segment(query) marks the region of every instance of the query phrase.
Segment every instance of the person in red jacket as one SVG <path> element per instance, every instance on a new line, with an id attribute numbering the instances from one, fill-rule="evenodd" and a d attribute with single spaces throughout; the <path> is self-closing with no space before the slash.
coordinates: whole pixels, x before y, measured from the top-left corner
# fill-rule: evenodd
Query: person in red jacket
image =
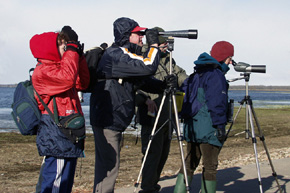
<path id="1" fill-rule="evenodd" d="M 47 105 L 51 112 L 54 112 L 53 98 L 55 98 L 56 104 L 56 111 L 60 117 L 65 117 L 72 114 L 77 113 L 83 114 L 77 92 L 86 89 L 89 84 L 89 72 L 86 61 L 83 55 L 83 48 L 78 41 L 78 36 L 74 30 L 69 26 L 65 26 L 60 33 L 52 32 L 48 32 L 34 35 L 30 41 L 30 48 L 33 55 L 38 61 L 32 77 L 32 81 L 35 91 L 39 94 L 41 98 Z M 36 97 L 39 108 L 42 113 L 41 121 L 38 129 L 36 142 L 38 150 L 40 156 L 45 156 L 45 162 L 43 167 L 42 176 L 41 192 L 63 192 L 61 193 L 71 192 L 74 179 L 74 175 L 77 161 L 77 157 L 83 157 L 84 139 L 74 143 L 61 131 L 45 109 L 40 100 Z"/>

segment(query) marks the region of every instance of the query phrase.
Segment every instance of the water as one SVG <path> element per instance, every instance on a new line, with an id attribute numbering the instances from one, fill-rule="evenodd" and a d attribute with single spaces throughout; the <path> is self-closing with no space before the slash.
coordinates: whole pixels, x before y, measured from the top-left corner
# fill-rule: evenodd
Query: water
<path id="1" fill-rule="evenodd" d="M 290 91 L 249 91 L 248 95 L 249 95 L 253 102 L 254 109 L 255 108 L 276 108 L 290 106 Z M 245 98 L 246 92 L 245 94 L 245 90 L 231 90 L 233 91 L 229 91 L 229 99 L 234 99 L 235 103 L 235 106 L 239 106 L 241 101 Z"/>
<path id="2" fill-rule="evenodd" d="M 290 92 L 274 91 L 249 91 L 249 95 L 253 101 L 253 106 L 256 108 L 277 108 L 290 106 Z M 14 122 L 11 116 L 11 106 L 13 99 L 13 95 L 15 88 L 4 88 L 0 87 L 0 128 L 6 128 L 4 129 L 0 129 L 0 132 L 5 132 L 18 131 Z M 82 108 L 85 116 L 86 122 L 87 132 L 93 132 L 89 123 L 89 103 L 90 93 L 84 93 L 84 101 L 82 104 Z M 245 98 L 245 90 L 235 90 L 233 91 L 229 91 L 229 98 L 235 100 L 235 106 L 239 106 L 241 104 L 238 102 Z"/>

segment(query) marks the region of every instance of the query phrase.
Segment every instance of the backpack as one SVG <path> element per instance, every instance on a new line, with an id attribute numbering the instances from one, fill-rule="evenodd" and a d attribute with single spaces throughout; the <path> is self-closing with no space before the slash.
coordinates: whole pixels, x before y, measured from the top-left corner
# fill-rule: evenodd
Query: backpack
<path id="1" fill-rule="evenodd" d="M 197 99 L 198 90 L 199 86 L 199 82 L 200 74 L 199 74 L 195 72 L 189 76 L 184 82 L 181 87 L 180 90 L 184 92 L 185 94 L 184 96 L 182 108 L 180 114 L 182 118 L 189 118 L 195 116 L 198 112 L 202 106 L 202 102 L 201 104 Z"/>
<path id="2" fill-rule="evenodd" d="M 14 94 L 13 101 L 11 106 L 12 110 L 11 114 L 15 122 L 17 127 L 22 135 L 35 135 L 37 132 L 38 125 L 40 121 L 41 115 L 41 113 L 38 107 L 38 105 L 34 97 L 34 89 L 32 84 L 31 77 L 30 73 L 35 69 L 33 68 L 32 67 L 29 71 L 29 76 L 30 76 L 29 80 L 23 81 L 24 82 L 19 82 L 14 92 Z"/>
<path id="3" fill-rule="evenodd" d="M 90 82 L 88 88 L 84 91 L 82 92 L 90 92 L 90 94 L 93 90 L 94 86 L 97 82 L 97 69 L 99 61 L 100 61 L 103 54 L 105 50 L 108 46 L 106 43 L 104 43 L 99 46 L 101 47 L 95 47 L 89 50 L 87 50 L 84 54 L 88 67 L 90 75 Z"/>

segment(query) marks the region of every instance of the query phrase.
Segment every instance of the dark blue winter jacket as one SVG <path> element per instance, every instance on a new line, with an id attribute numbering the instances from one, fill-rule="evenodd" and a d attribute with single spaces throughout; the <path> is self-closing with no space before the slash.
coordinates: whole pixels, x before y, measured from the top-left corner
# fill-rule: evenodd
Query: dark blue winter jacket
<path id="1" fill-rule="evenodd" d="M 158 48 L 150 47 L 144 58 L 141 54 L 141 47 L 138 46 L 129 42 L 129 37 L 133 29 L 139 24 L 128 18 L 119 18 L 114 24 L 115 43 L 106 50 L 98 66 L 97 72 L 99 80 L 94 89 L 91 95 L 90 102 L 90 122 L 92 126 L 100 127 L 122 132 L 125 130 L 130 123 L 133 117 L 135 109 L 135 93 L 137 88 L 152 92 L 162 92 L 163 82 L 151 79 L 149 76 L 154 74 L 159 63 L 160 56 Z"/>
<path id="2" fill-rule="evenodd" d="M 190 78 L 184 82 L 183 89 L 185 93 L 183 114 L 182 114 L 185 119 L 184 132 L 185 139 L 188 141 L 200 143 L 207 143 L 218 146 L 222 145 L 217 138 L 217 128 L 224 128 L 227 122 L 228 88 L 228 84 L 225 78 L 224 73 L 219 62 L 206 53 L 202 53 L 199 57 L 197 61 L 195 61 L 195 74 L 190 77 L 195 81 L 191 81 Z"/>
<path id="3" fill-rule="evenodd" d="M 61 132 L 59 128 L 56 124 L 51 118 L 50 115 L 44 114 L 43 114 L 41 118 L 41 122 L 40 122 L 36 141 L 38 150 L 40 156 L 50 156 L 62 158 L 72 158 L 83 157 L 84 141 L 74 144 Z"/>

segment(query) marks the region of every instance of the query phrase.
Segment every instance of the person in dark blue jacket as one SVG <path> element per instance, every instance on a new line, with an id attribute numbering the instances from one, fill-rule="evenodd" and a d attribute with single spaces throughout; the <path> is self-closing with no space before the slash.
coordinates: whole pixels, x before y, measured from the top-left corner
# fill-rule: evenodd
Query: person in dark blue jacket
<path id="1" fill-rule="evenodd" d="M 184 83 L 182 87 L 185 94 L 184 101 L 181 114 L 184 119 L 184 137 L 187 142 L 187 153 L 185 157 L 186 168 L 189 185 L 195 170 L 198 166 L 202 157 L 203 168 L 201 190 L 202 193 L 212 193 L 216 191 L 216 176 L 218 164 L 218 155 L 225 139 L 225 126 L 227 122 L 228 88 L 228 84 L 224 75 L 229 69 L 228 65 L 232 63 L 232 58 L 234 54 L 234 48 L 231 43 L 224 41 L 219 41 L 213 45 L 210 54 L 202 53 L 195 62 L 195 71 Z M 177 193 L 185 193 L 186 189 L 184 179 L 183 169 L 181 169 L 178 175 L 174 192 Z"/>
<path id="2" fill-rule="evenodd" d="M 100 193 L 114 192 L 114 186 L 118 174 L 120 158 L 120 144 L 122 133 L 131 122 L 135 111 L 135 95 L 136 89 L 142 89 L 149 92 L 163 93 L 163 82 L 149 77 L 156 72 L 159 63 L 160 57 L 158 46 L 158 31 L 156 30 L 143 28 L 135 21 L 129 18 L 122 17 L 116 20 L 113 25 L 114 31 L 115 41 L 111 47 L 107 48 L 102 57 L 97 69 L 98 79 L 90 98 L 90 122 L 93 129 L 95 140 L 95 168 L 94 191 Z M 143 56 L 141 50 L 143 44 L 142 40 L 144 33 L 149 44 L 148 52 Z M 145 33 L 143 31 L 146 29 Z"/>

